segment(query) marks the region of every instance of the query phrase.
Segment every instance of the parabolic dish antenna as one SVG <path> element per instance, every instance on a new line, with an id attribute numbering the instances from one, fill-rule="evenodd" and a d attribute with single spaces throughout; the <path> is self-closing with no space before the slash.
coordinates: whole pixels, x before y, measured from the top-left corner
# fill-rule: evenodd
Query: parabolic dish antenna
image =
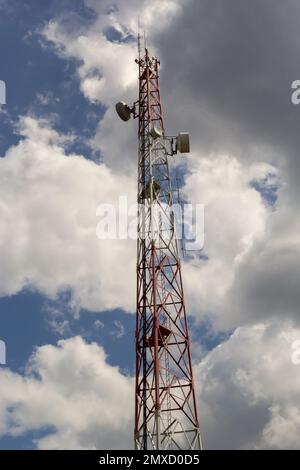
<path id="1" fill-rule="evenodd" d="M 150 131 L 150 135 L 151 135 L 153 139 L 156 139 L 162 136 L 163 134 L 162 135 L 162 130 L 157 127 L 155 125 L 153 126 L 152 127 Z"/>
<path id="2" fill-rule="evenodd" d="M 118 102 L 116 105 L 116 111 L 118 115 L 123 121 L 127 121 L 130 119 L 131 115 L 131 111 L 128 105 L 124 102 Z"/>

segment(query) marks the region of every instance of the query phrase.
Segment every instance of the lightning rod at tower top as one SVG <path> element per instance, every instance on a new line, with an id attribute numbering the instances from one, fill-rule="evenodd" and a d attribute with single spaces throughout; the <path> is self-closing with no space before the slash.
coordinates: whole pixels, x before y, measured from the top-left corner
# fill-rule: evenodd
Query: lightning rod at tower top
<path id="1" fill-rule="evenodd" d="M 117 102 L 116 112 L 123 121 L 127 121 L 132 117 L 138 119 L 138 185 L 137 200 L 138 204 L 136 294 L 136 330 L 135 337 L 136 359 L 135 404 L 134 438 L 135 448 L 145 450 L 155 449 L 168 450 L 174 449 L 193 450 L 202 449 L 193 373 L 180 260 L 173 208 L 173 194 L 168 159 L 176 153 L 186 153 L 190 152 L 189 134 L 183 131 L 176 136 L 167 136 L 165 132 L 161 100 L 159 73 L 160 60 L 150 55 L 146 45 L 142 49 L 140 34 L 138 34 L 138 52 L 139 93 L 138 100 L 130 106 L 124 102 Z"/>

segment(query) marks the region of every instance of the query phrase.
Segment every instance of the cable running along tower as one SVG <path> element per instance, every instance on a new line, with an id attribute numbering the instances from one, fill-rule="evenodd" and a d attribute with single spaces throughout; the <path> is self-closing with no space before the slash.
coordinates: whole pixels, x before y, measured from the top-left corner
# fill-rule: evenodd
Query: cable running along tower
<path id="1" fill-rule="evenodd" d="M 151 449 L 201 449 L 201 441 L 195 394 L 188 329 L 186 314 L 179 253 L 175 230 L 175 222 L 171 182 L 168 161 L 168 157 L 178 152 L 185 153 L 189 152 L 189 133 L 180 133 L 175 137 L 165 135 L 160 93 L 159 74 L 159 60 L 151 56 L 145 47 L 142 55 L 139 40 L 139 58 L 136 62 L 139 70 L 139 99 L 131 107 L 122 101 L 116 104 L 117 115 L 125 122 L 132 116 L 138 119 L 138 208 L 137 276 L 136 345 L 135 425 L 134 429 L 135 449 Z"/>

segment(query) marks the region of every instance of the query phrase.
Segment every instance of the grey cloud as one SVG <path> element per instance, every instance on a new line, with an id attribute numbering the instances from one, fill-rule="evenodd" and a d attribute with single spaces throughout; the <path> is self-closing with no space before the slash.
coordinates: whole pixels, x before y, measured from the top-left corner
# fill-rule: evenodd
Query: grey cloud
<path id="1" fill-rule="evenodd" d="M 229 340 L 213 350 L 206 357 L 195 369 L 198 382 L 199 403 L 203 434 L 204 448 L 209 449 L 253 449 L 257 448 L 272 449 L 299 449 L 299 418 L 297 408 L 299 388 L 299 382 L 296 367 L 291 361 L 291 345 L 299 336 L 299 329 L 292 329 L 285 323 L 270 325 L 257 325 L 250 327 L 243 327 L 236 330 Z"/>
<path id="2" fill-rule="evenodd" d="M 278 166 L 282 183 L 275 212 L 268 218 L 264 240 L 256 244 L 237 270 L 234 285 L 229 294 L 224 314 L 226 320 L 239 319 L 243 323 L 278 315 L 299 320 L 300 243 L 299 236 L 299 221 L 300 138 L 299 127 L 300 107 L 291 104 L 291 83 L 300 77 L 300 33 L 299 29 L 300 5 L 297 0 L 254 0 L 250 2 L 237 0 L 194 0 L 186 3 L 183 13 L 167 31 L 154 38 L 155 44 L 159 47 L 164 68 L 162 75 L 162 88 L 166 101 L 166 107 L 171 128 L 185 127 L 191 131 L 192 149 L 200 154 L 221 152 L 235 155 L 241 161 L 266 161 Z"/>
<path id="3" fill-rule="evenodd" d="M 299 304 L 300 306 L 300 292 L 299 287 L 300 281 L 299 266 L 300 252 L 299 245 L 287 244 L 282 243 L 278 246 L 265 246 L 256 248 L 236 272 L 236 280 L 228 296 L 227 301 L 226 315 L 222 319 L 222 321 L 241 324 L 260 320 L 267 317 L 274 318 L 278 317 L 282 319 L 291 318 L 299 325 L 300 319 Z"/>
<path id="4" fill-rule="evenodd" d="M 183 14 L 166 34 L 162 34 L 154 39 L 160 49 L 165 71 L 162 76 L 163 88 L 172 98 L 172 113 L 178 102 L 184 121 L 189 119 L 189 108 L 184 109 L 184 105 L 196 107 L 199 118 L 194 128 L 201 123 L 195 136 L 198 144 L 207 149 L 214 150 L 220 146 L 224 149 L 224 140 L 227 135 L 227 145 L 236 145 L 241 148 L 247 145 L 265 144 L 292 151 L 299 147 L 300 139 L 298 129 L 300 109 L 291 104 L 291 82 L 300 77 L 299 56 L 299 33 L 300 5 L 298 1 L 256 0 L 249 2 L 237 0 L 199 0 L 188 2 Z M 176 90 L 177 99 L 172 95 L 172 90 Z M 190 98 L 186 98 L 187 90 Z M 179 98 L 182 91 L 183 99 Z"/>

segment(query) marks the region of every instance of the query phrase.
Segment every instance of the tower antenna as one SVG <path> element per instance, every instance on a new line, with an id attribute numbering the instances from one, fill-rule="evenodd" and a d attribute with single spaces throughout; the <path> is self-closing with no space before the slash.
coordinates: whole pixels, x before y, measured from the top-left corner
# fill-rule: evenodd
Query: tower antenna
<path id="1" fill-rule="evenodd" d="M 159 72 L 159 60 L 151 56 L 146 47 L 141 56 L 140 35 L 138 33 L 139 60 L 136 60 L 139 68 L 139 100 L 131 107 L 120 101 L 115 107 L 122 121 L 127 121 L 131 115 L 138 119 L 138 185 L 137 290 L 136 317 L 136 365 L 134 438 L 136 449 L 172 450 L 170 449 L 197 450 L 202 448 L 192 366 L 189 336 L 177 236 L 176 237 L 173 197 L 168 158 L 178 152 L 189 153 L 189 133 L 179 133 L 177 137 L 165 135 L 165 131 L 160 93 Z"/>
<path id="2" fill-rule="evenodd" d="M 140 16 L 138 16 L 138 37 L 137 35 L 138 41 L 138 58 L 139 62 L 141 58 L 141 41 L 140 28 L 141 30 L 140 21 Z"/>

